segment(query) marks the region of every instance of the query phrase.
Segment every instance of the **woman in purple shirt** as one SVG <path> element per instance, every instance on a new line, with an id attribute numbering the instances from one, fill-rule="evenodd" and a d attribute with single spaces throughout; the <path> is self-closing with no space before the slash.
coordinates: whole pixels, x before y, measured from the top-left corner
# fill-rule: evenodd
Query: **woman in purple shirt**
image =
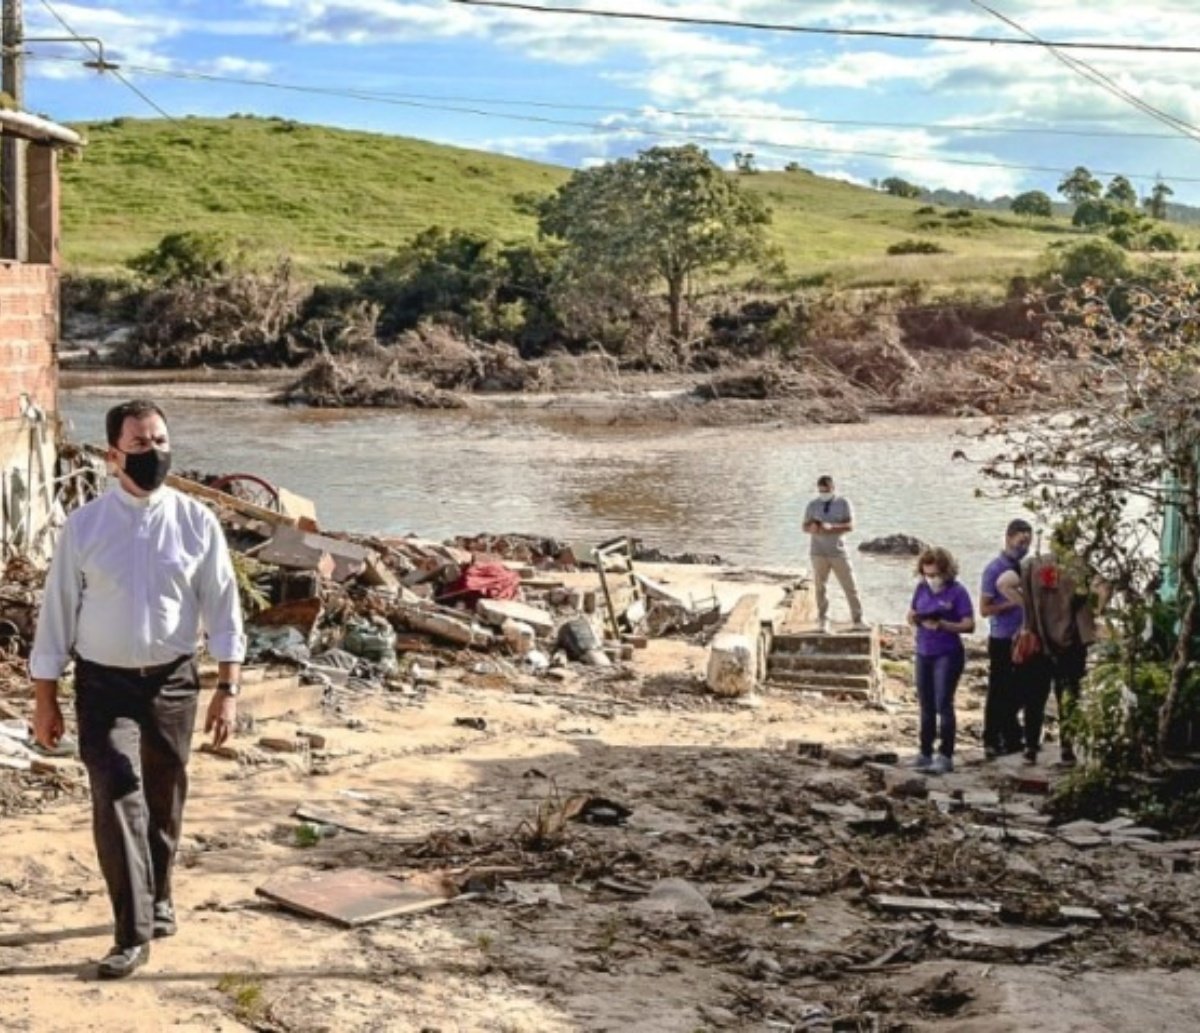
<path id="1" fill-rule="evenodd" d="M 915 767 L 938 775 L 952 771 L 956 723 L 953 697 L 965 665 L 965 654 L 961 636 L 972 632 L 975 628 L 973 605 L 967 589 L 957 580 L 958 568 L 953 557 L 945 548 L 926 548 L 918 558 L 917 573 L 920 579 L 914 592 L 907 619 L 916 629 L 915 673 L 920 713 L 920 751 Z M 939 755 L 933 756 L 934 739 L 940 729 Z"/>

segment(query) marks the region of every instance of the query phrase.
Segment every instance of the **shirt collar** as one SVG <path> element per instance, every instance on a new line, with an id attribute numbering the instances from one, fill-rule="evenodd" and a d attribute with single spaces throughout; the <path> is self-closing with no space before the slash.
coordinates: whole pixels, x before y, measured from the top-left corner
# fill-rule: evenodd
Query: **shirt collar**
<path id="1" fill-rule="evenodd" d="M 149 509 L 159 507 L 166 498 L 168 489 L 165 485 L 144 497 L 135 496 L 126 490 L 117 478 L 114 478 L 108 490 L 109 494 L 114 496 L 124 505 L 132 509 Z"/>

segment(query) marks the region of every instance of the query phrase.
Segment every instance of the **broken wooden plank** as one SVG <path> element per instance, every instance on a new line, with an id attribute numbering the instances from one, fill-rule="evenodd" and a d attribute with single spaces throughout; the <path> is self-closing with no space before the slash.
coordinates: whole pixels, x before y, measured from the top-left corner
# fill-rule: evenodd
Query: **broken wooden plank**
<path id="1" fill-rule="evenodd" d="M 391 917 L 427 911 L 469 895 L 460 895 L 437 873 L 416 873 L 404 880 L 361 869 L 340 869 L 275 879 L 256 889 L 256 894 L 294 911 L 333 922 L 346 927 L 356 927 Z"/>
<path id="2" fill-rule="evenodd" d="M 311 530 L 316 530 L 316 523 L 303 518 L 298 518 L 258 505 L 175 474 L 168 474 L 165 484 L 179 491 L 205 500 L 276 527 L 299 527 L 303 521 L 305 526 L 311 525 Z"/>
<path id="3" fill-rule="evenodd" d="M 994 903 L 952 898 L 932 898 L 884 894 L 876 894 L 869 898 L 874 905 L 886 911 L 913 912 L 928 912 L 944 914 L 963 914 L 994 915 L 1000 913 L 1000 906 Z"/>

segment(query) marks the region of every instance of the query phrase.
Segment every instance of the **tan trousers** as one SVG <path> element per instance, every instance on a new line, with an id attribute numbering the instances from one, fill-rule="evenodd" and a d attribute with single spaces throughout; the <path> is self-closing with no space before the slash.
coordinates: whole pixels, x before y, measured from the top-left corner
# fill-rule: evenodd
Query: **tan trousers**
<path id="1" fill-rule="evenodd" d="M 831 571 L 835 575 L 845 595 L 850 608 L 852 621 L 860 624 L 863 620 L 863 610 L 853 570 L 848 557 L 843 555 L 835 556 L 823 556 L 811 555 L 811 560 L 816 592 L 818 618 L 825 621 L 828 617 L 828 601 L 827 585 Z"/>

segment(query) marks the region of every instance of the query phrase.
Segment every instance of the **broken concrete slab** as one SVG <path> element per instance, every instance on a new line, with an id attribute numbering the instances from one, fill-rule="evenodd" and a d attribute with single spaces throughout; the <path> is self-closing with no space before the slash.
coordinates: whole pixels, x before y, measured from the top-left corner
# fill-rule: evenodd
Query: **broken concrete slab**
<path id="1" fill-rule="evenodd" d="M 1005 952 L 1018 953 L 1031 953 L 1068 939 L 1069 932 L 1059 929 L 1043 929 L 1007 926 L 983 926 L 945 921 L 937 921 L 936 926 L 953 943 L 974 947 L 983 947 Z"/>
<path id="2" fill-rule="evenodd" d="M 483 621 L 495 627 L 500 627 L 509 619 L 529 625 L 539 637 L 546 637 L 552 634 L 556 625 L 554 616 L 542 608 L 515 600 L 502 600 L 481 598 L 476 605 L 476 612 Z"/>
<path id="3" fill-rule="evenodd" d="M 337 582 L 343 582 L 363 571 L 368 557 L 372 554 L 368 548 L 353 543 L 287 526 L 276 528 L 272 537 L 255 557 L 263 562 L 283 567 L 306 570 L 329 570 L 328 577 Z M 332 560 L 332 570 L 327 566 L 324 556 Z"/>
<path id="4" fill-rule="evenodd" d="M 714 694 L 727 697 L 739 697 L 753 693 L 765 672 L 766 657 L 759 608 L 759 596 L 749 593 L 740 598 L 722 624 L 711 644 L 705 682 Z"/>
<path id="5" fill-rule="evenodd" d="M 695 885 L 681 878 L 667 878 L 655 883 L 647 895 L 632 906 L 640 912 L 657 913 L 679 917 L 690 917 L 706 920 L 715 918 L 715 912 L 704 895 Z"/>

